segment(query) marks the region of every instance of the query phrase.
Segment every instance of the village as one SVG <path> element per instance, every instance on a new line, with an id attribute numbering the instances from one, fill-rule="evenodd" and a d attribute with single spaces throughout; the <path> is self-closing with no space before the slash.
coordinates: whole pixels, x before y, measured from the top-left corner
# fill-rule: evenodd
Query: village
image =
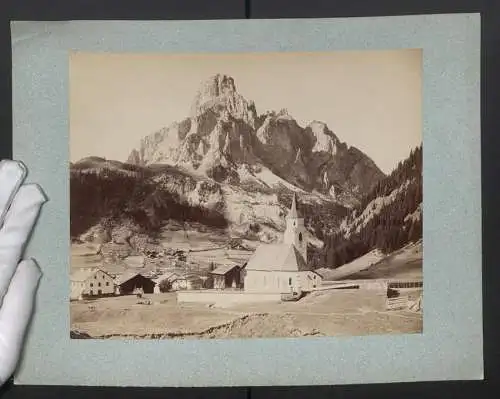
<path id="1" fill-rule="evenodd" d="M 297 211 L 297 200 L 295 194 L 286 219 L 286 229 L 281 243 L 261 244 L 251 248 L 249 244 L 240 240 L 216 243 L 212 248 L 185 248 L 181 246 L 149 251 L 149 268 L 144 257 L 130 256 L 126 258 L 127 265 L 123 269 L 101 264 L 102 247 L 98 246 L 95 254 L 81 253 L 79 267 L 72 267 L 70 300 L 71 304 L 72 330 L 94 337 L 150 336 L 156 334 L 167 337 L 208 336 L 253 336 L 334 335 L 349 325 L 342 314 L 362 311 L 378 318 L 382 312 L 389 323 L 373 322 L 380 331 L 419 332 L 421 328 L 421 305 L 422 279 L 419 275 L 402 278 L 349 278 L 353 273 L 342 275 L 342 267 L 337 270 L 311 270 L 307 262 L 307 242 L 303 216 Z M 226 331 L 231 323 L 251 323 L 253 318 L 268 318 L 279 317 L 280 322 L 273 321 L 276 331 L 272 332 L 265 328 L 260 332 L 242 332 Z M 278 327 L 285 315 L 292 315 L 286 327 Z M 365 269 L 377 262 L 366 257 Z M 325 323 L 320 321 L 325 315 L 332 319 Z M 363 333 L 362 329 L 353 321 L 353 327 Z M 316 315 L 318 321 L 309 321 Z M 349 269 L 353 265 L 346 265 L 343 269 Z"/>

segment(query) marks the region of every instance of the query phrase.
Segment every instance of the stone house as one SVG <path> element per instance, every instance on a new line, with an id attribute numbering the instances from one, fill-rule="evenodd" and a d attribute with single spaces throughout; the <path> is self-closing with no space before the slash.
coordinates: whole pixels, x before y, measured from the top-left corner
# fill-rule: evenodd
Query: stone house
<path id="1" fill-rule="evenodd" d="M 113 295 L 115 291 L 115 286 L 113 278 L 107 273 L 100 269 L 96 268 L 94 269 L 83 269 L 73 272 L 70 277 L 71 285 L 71 290 L 70 299 L 75 300 L 79 300 L 88 297 L 96 297 Z"/>

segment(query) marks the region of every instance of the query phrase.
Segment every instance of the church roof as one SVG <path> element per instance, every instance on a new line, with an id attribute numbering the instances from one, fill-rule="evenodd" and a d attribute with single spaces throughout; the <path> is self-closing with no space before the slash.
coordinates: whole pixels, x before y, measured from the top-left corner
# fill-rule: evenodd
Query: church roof
<path id="1" fill-rule="evenodd" d="M 294 193 L 293 195 L 292 202 L 290 210 L 288 214 L 288 218 L 298 218 L 300 217 L 298 212 L 297 209 L 297 205 L 296 194 Z"/>
<path id="2" fill-rule="evenodd" d="M 309 270 L 306 261 L 293 244 L 263 244 L 257 248 L 253 255 L 248 262 L 245 270 L 274 271 L 305 271 Z"/>

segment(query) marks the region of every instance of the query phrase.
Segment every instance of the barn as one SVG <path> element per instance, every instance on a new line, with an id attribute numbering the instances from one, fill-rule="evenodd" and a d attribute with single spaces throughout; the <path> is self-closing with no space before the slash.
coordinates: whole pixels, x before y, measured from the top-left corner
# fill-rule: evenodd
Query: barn
<path id="1" fill-rule="evenodd" d="M 242 288 L 241 280 L 241 268 L 237 265 L 222 265 L 210 272 L 213 278 L 213 288 L 216 289 L 238 288 Z"/>
<path id="2" fill-rule="evenodd" d="M 134 294 L 136 290 L 141 290 L 143 293 L 150 294 L 154 293 L 154 289 L 156 284 L 152 279 L 146 277 L 139 273 L 126 273 L 119 277 L 116 282 L 117 290 L 120 295 L 127 295 Z"/>

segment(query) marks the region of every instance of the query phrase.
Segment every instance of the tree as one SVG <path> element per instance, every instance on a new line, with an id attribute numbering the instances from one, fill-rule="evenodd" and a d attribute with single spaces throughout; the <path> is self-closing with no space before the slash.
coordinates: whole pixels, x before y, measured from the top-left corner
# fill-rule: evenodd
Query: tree
<path id="1" fill-rule="evenodd" d="M 165 292 L 169 292 L 172 288 L 172 284 L 170 280 L 166 279 L 162 281 L 161 281 L 159 286 L 160 290 L 160 292 L 164 293 Z"/>
<path id="2" fill-rule="evenodd" d="M 412 221 L 412 223 L 409 229 L 408 234 L 408 241 L 410 242 L 414 242 L 422 238 L 422 223 L 420 217 L 419 219 Z"/>
<path id="3" fill-rule="evenodd" d="M 214 286 L 214 281 L 212 276 L 210 274 L 207 279 L 203 282 L 203 288 L 208 289 L 212 289 Z"/>
<path id="4" fill-rule="evenodd" d="M 409 229 L 408 230 L 408 236 L 407 238 L 408 242 L 413 242 L 416 234 L 415 223 L 413 220 L 412 222 Z"/>

